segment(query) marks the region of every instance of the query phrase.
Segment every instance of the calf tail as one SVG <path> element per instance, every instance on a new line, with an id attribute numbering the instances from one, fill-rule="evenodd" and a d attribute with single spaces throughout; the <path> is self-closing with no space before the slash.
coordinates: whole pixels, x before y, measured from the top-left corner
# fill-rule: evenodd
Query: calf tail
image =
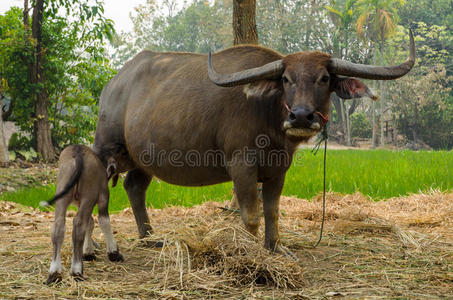
<path id="1" fill-rule="evenodd" d="M 66 195 L 73 186 L 76 185 L 82 173 L 83 169 L 83 161 L 82 148 L 80 147 L 76 146 L 74 147 L 74 151 L 75 167 L 73 173 L 68 182 L 61 191 L 56 194 L 53 198 L 47 201 L 42 201 L 40 202 L 40 206 L 47 207 L 52 205 L 59 199 Z"/>

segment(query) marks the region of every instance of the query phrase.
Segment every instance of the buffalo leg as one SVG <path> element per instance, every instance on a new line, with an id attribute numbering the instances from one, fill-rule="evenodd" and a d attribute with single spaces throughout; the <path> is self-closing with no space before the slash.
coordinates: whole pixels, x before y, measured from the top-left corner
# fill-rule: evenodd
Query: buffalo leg
<path id="1" fill-rule="evenodd" d="M 83 280 L 83 264 L 82 260 L 83 254 L 83 246 L 85 238 L 85 233 L 89 224 L 93 209 L 97 201 L 89 201 L 92 199 L 82 198 L 80 200 L 80 206 L 77 214 L 73 220 L 73 229 L 72 233 L 73 245 L 73 253 L 71 269 L 70 274 L 76 278 L 76 280 Z"/>
<path id="2" fill-rule="evenodd" d="M 83 247 L 83 260 L 87 261 L 91 261 L 96 259 L 94 251 L 94 244 L 92 238 L 92 234 L 94 227 L 94 221 L 92 217 L 93 216 L 90 216 L 89 221 L 87 225 Z"/>
<path id="3" fill-rule="evenodd" d="M 296 256 L 289 250 L 284 247 L 280 244 L 279 232 L 279 228 L 278 224 L 279 220 L 279 202 L 281 193 L 283 188 L 285 176 L 281 176 L 271 180 L 265 181 L 263 184 L 263 207 L 265 222 L 265 248 L 278 253 L 284 254 L 296 259 Z"/>
<path id="4" fill-rule="evenodd" d="M 61 248 L 64 240 L 65 230 L 66 212 L 68 207 L 72 200 L 72 193 L 70 192 L 63 197 L 63 198 L 56 202 L 55 207 L 55 220 L 54 225 L 52 230 L 52 234 L 53 254 L 49 272 L 49 276 L 45 284 L 50 284 L 61 281 L 62 266 L 61 263 Z"/>
<path id="5" fill-rule="evenodd" d="M 124 182 L 124 187 L 128 195 L 129 200 L 131 204 L 136 221 L 140 238 L 144 238 L 152 233 L 152 231 L 146 209 L 146 190 L 149 185 L 151 178 L 140 169 L 134 169 L 136 170 L 129 171 L 126 178 Z"/>
<path id="6" fill-rule="evenodd" d="M 260 222 L 260 204 L 257 197 L 257 191 L 256 186 L 257 182 L 256 169 L 236 167 L 238 168 L 231 170 L 231 174 L 233 181 L 242 219 L 248 231 L 252 234 L 256 236 L 257 234 Z"/>
<path id="7" fill-rule="evenodd" d="M 113 235 L 111 228 L 109 215 L 108 210 L 109 199 L 108 188 L 105 193 L 101 195 L 98 203 L 99 213 L 99 223 L 100 227 L 104 234 L 106 241 L 107 247 L 107 253 L 110 261 L 119 262 L 125 260 L 119 251 L 117 243 Z"/>

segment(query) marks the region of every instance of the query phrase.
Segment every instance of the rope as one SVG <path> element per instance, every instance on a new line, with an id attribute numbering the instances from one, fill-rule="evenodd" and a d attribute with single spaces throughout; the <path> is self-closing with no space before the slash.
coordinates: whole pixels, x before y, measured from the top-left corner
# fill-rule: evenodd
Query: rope
<path id="1" fill-rule="evenodd" d="M 323 169 L 323 201 L 322 216 L 322 220 L 320 228 L 320 232 L 318 241 L 313 245 L 313 248 L 316 248 L 320 243 L 322 239 L 325 220 L 326 202 L 326 166 L 327 146 L 327 142 L 328 138 L 327 131 L 327 126 L 324 126 L 323 129 L 321 140 L 319 141 L 318 146 L 315 153 L 314 152 L 315 156 L 319 148 L 319 146 L 324 140 L 324 148 Z"/>

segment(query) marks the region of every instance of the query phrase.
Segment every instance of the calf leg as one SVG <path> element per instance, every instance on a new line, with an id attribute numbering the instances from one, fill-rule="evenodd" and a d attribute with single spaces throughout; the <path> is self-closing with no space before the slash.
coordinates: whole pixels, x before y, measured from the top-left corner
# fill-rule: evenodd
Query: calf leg
<path id="1" fill-rule="evenodd" d="M 94 251 L 94 242 L 92 238 L 92 234 L 94 227 L 94 221 L 92 216 L 90 216 L 88 224 L 86 229 L 84 242 L 83 247 L 83 260 L 87 261 L 91 261 L 96 259 L 96 257 Z"/>
<path id="2" fill-rule="evenodd" d="M 257 197 L 257 191 L 256 187 L 257 185 L 256 168 L 236 167 L 230 171 L 233 181 L 238 202 L 242 219 L 248 231 L 252 234 L 256 236 L 257 234 L 260 222 L 260 204 Z"/>
<path id="3" fill-rule="evenodd" d="M 139 237 L 143 238 L 151 234 L 152 231 L 146 209 L 146 190 L 149 185 L 151 178 L 140 169 L 134 169 L 136 170 L 129 171 L 126 178 L 124 182 L 124 187 L 128 195 L 133 211 L 136 221 L 139 233 Z"/>
<path id="4" fill-rule="evenodd" d="M 71 190 L 68 194 L 56 202 L 55 209 L 55 220 L 52 232 L 53 255 L 49 271 L 49 276 L 47 280 L 46 279 L 46 284 L 49 284 L 61 281 L 62 266 L 61 263 L 61 248 L 64 240 L 65 230 L 65 223 L 66 213 L 68 206 L 72 200 L 72 194 Z"/>
<path id="5" fill-rule="evenodd" d="M 83 254 L 83 245 L 86 231 L 90 221 L 91 216 L 96 200 L 83 197 L 80 200 L 80 206 L 78 212 L 73 221 L 73 230 L 72 234 L 73 244 L 73 253 L 71 269 L 70 274 L 75 277 L 79 280 L 83 279 L 83 264 L 82 260 Z"/>
<path id="6" fill-rule="evenodd" d="M 108 187 L 106 192 L 101 196 L 98 203 L 99 213 L 99 224 L 103 232 L 106 239 L 107 249 L 107 253 L 110 261 L 119 262 L 125 260 L 119 251 L 117 243 L 114 237 L 111 229 L 109 215 L 108 210 L 109 196 Z"/>

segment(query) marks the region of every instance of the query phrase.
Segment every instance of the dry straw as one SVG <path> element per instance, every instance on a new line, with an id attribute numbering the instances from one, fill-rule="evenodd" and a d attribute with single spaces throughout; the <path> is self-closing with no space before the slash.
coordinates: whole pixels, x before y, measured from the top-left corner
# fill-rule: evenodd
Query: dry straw
<path id="1" fill-rule="evenodd" d="M 356 298 L 406 297 L 411 298 L 447 298 L 453 296 L 453 195 L 434 192 L 391 199 L 375 203 L 360 194 L 342 195 L 331 193 L 327 195 L 328 206 L 325 238 L 317 249 L 310 248 L 317 235 L 322 214 L 319 195 L 310 202 L 295 198 L 281 197 L 281 242 L 295 253 L 299 259 L 295 261 L 287 257 L 270 253 L 262 247 L 264 236 L 253 237 L 245 231 L 239 215 L 217 209 L 222 204 L 211 202 L 189 209 L 174 207 L 149 211 L 155 233 L 149 240 L 164 240 L 164 247 L 156 249 L 146 247 L 146 241 L 138 240 L 134 218 L 129 209 L 112 216 L 112 223 L 120 248 L 126 259 L 125 263 L 110 263 L 106 257 L 104 240 L 99 229 L 95 229 L 95 238 L 101 245 L 95 262 L 84 262 L 86 281 L 77 283 L 68 274 L 72 248 L 70 240 L 71 220 L 69 216 L 64 248 L 62 254 L 65 268 L 62 284 L 49 287 L 44 285 L 51 256 L 50 231 L 54 214 L 32 210 L 16 204 L 0 201 L 0 298 L 32 299 L 55 297 L 63 299 L 132 298 L 165 298 L 169 299 L 228 298 L 321 298 L 333 296 Z"/>

